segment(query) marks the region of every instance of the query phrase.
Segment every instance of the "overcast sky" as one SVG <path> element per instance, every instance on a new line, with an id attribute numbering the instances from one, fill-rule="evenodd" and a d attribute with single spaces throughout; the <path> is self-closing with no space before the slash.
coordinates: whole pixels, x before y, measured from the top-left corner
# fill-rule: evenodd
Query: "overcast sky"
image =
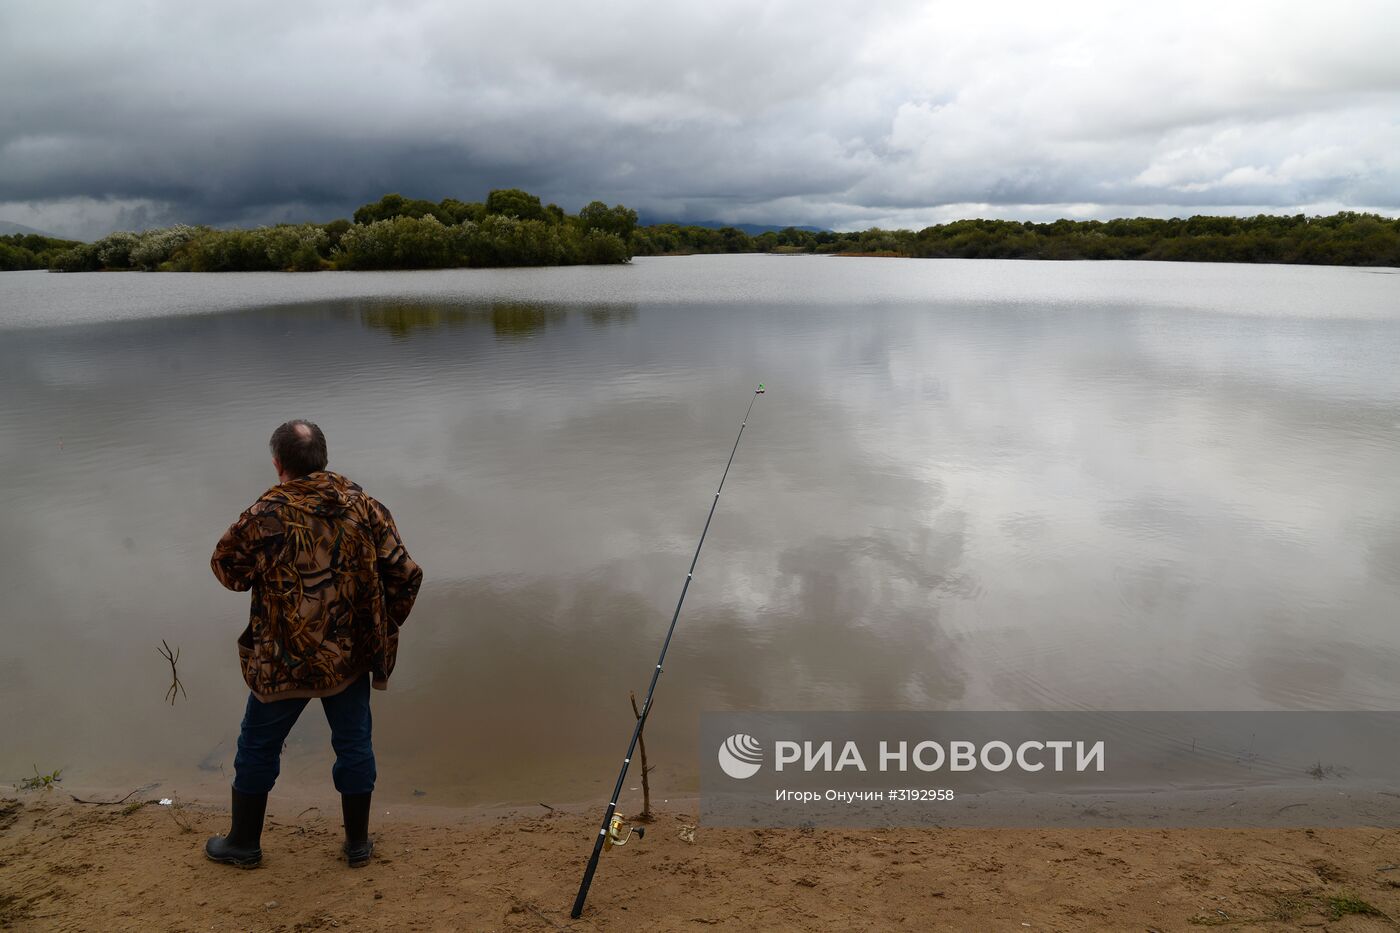
<path id="1" fill-rule="evenodd" d="M 1400 2 L 1009 3 L 799 2 L 505 2 L 129 0 L 0 0 L 0 219 L 80 237 L 179 222 L 224 225 L 335 218 L 389 190 L 431 199 L 480 200 L 491 187 L 524 187 L 572 212 L 594 198 L 638 208 L 645 218 L 910 227 L 975 215 L 1026 219 L 1363 210 L 1400 214 Z"/>

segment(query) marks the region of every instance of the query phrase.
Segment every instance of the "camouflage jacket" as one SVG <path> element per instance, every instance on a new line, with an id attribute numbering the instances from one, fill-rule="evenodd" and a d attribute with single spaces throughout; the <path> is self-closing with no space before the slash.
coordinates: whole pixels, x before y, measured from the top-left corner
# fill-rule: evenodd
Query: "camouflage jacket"
<path id="1" fill-rule="evenodd" d="M 212 571 L 224 586 L 235 591 L 252 590 L 250 622 L 238 640 L 244 679 L 261 701 L 334 695 L 366 672 L 372 673 L 374 687 L 384 689 L 395 664 L 400 628 L 412 608 L 421 583 L 422 571 L 406 552 L 389 511 L 347 478 L 329 471 L 319 471 L 269 489 L 222 535 L 211 560 Z"/>

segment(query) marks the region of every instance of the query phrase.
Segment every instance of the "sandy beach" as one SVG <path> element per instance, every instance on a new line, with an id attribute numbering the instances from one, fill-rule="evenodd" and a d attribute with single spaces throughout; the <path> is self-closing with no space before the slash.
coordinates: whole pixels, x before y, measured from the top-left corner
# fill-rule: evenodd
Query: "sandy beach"
<path id="1" fill-rule="evenodd" d="M 376 859 L 364 870 L 350 870 L 337 860 L 341 826 L 333 797 L 312 806 L 274 798 L 263 839 L 263 866 L 245 871 L 212 864 L 201 855 L 205 836 L 226 829 L 226 812 L 213 804 L 84 806 L 57 789 L 13 794 L 0 803 L 0 928 L 20 930 L 640 930 L 1180 930 L 1393 929 L 1400 912 L 1400 832 L 1389 830 L 744 830 L 698 828 L 691 808 L 660 812 L 643 840 L 606 854 L 582 920 L 570 921 L 568 913 L 597 817 L 588 808 L 478 811 L 412 806 L 376 808 Z"/>

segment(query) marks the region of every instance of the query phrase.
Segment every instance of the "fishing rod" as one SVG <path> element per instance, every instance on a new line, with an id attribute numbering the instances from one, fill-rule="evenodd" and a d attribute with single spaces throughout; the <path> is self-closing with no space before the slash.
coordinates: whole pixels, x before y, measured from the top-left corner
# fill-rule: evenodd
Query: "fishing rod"
<path id="1" fill-rule="evenodd" d="M 574 919 L 580 918 L 601 854 L 605 848 L 625 844 L 633 830 L 622 836 L 623 818 L 616 814 L 617 805 L 633 755 L 651 708 L 653 695 L 663 668 L 663 664 L 707 533 L 745 426 L 758 396 L 765 393 L 764 385 L 759 383 L 747 409 L 713 500 L 651 678 L 648 690 L 629 742 L 613 793 L 604 815 L 601 827 L 583 876 L 570 916 Z M 645 832 L 641 827 L 634 830 L 640 839 Z"/>

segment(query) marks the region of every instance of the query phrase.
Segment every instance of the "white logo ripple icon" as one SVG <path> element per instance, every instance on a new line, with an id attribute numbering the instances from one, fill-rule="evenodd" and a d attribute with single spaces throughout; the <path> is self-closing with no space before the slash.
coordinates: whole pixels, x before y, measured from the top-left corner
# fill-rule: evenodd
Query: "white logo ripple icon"
<path id="1" fill-rule="evenodd" d="M 763 756 L 762 747 L 758 740 L 747 734 L 733 734 L 719 747 L 718 760 L 723 771 L 730 777 L 736 779 L 747 779 L 757 773 L 761 768 Z"/>

